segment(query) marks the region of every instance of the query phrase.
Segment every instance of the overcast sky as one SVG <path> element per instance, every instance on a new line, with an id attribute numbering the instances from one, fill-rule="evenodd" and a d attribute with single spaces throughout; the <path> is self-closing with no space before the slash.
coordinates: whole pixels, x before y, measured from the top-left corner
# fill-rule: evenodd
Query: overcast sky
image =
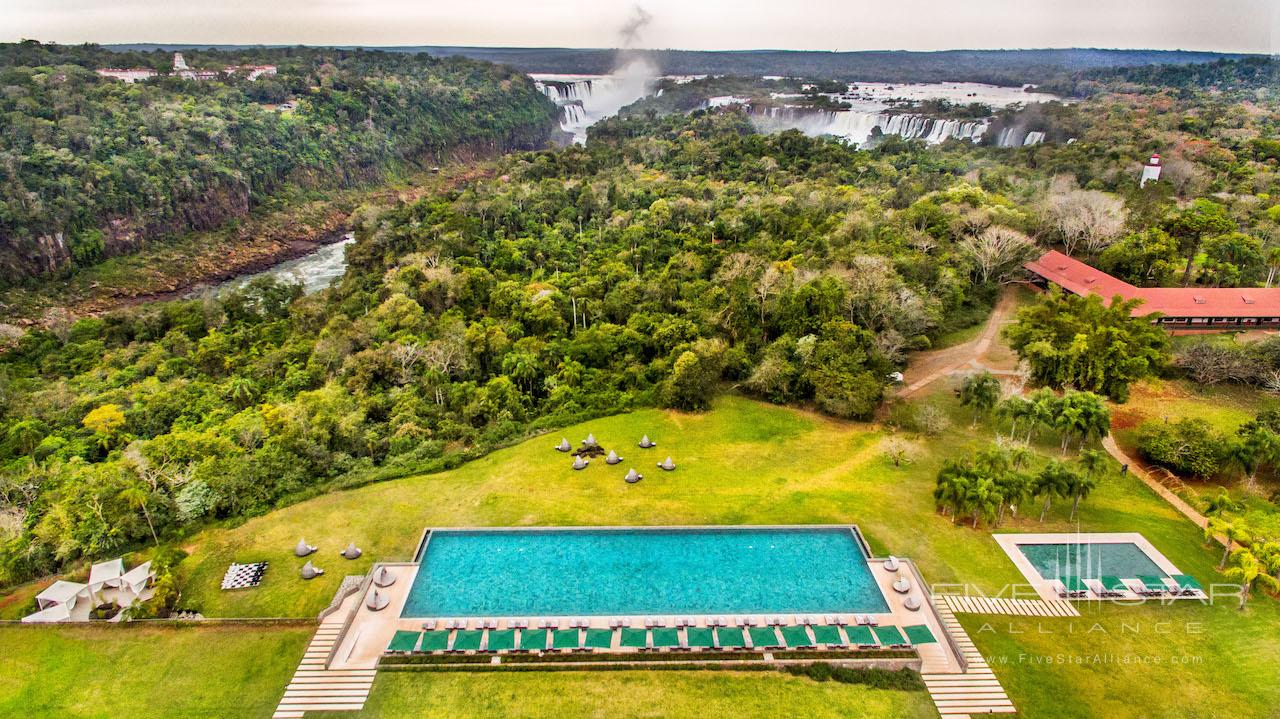
<path id="1" fill-rule="evenodd" d="M 704 49 L 788 48 L 828 50 L 1073 47 L 1189 49 L 1265 53 L 1280 53 L 1280 0 L 878 0 L 642 0 L 653 19 L 638 42 L 645 47 Z M 130 42 L 269 44 L 453 45 L 617 47 L 618 30 L 634 11 L 635 2 L 557 0 L 55 0 L 0 0 L 0 40 L 37 39 L 44 41 L 117 43 Z"/>

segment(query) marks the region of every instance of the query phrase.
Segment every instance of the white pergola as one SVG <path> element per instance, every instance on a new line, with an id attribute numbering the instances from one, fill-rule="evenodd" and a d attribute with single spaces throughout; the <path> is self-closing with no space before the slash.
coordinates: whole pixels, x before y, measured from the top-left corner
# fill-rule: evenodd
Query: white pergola
<path id="1" fill-rule="evenodd" d="M 58 580 L 36 596 L 37 605 L 39 609 L 44 610 L 57 605 L 66 605 L 68 609 L 72 608 L 80 598 L 89 598 L 88 585 L 79 583 Z"/>
<path id="2" fill-rule="evenodd" d="M 52 623 L 68 621 L 71 619 L 69 606 L 65 604 L 55 604 L 25 617 L 20 620 L 24 623 Z"/>
<path id="3" fill-rule="evenodd" d="M 111 560 L 95 564 L 91 567 L 88 585 L 90 592 L 96 593 L 105 588 L 119 588 L 121 584 L 121 577 L 125 572 L 122 558 Z"/>
<path id="4" fill-rule="evenodd" d="M 156 575 L 150 571 L 151 562 L 147 561 L 124 573 L 120 578 L 121 597 L 131 597 L 136 600 L 147 587 L 150 582 Z"/>
<path id="5" fill-rule="evenodd" d="M 38 611 L 21 620 L 30 623 L 45 623 L 89 620 L 94 606 L 104 603 L 114 604 L 122 608 L 130 606 L 139 601 L 146 601 L 154 595 L 154 590 L 150 586 L 155 577 L 150 560 L 126 572 L 121 558 L 95 564 L 91 568 L 88 584 L 58 580 L 36 596 Z M 120 612 L 113 621 L 117 621 L 124 616 Z M 80 598 L 89 599 L 87 603 L 79 603 Z"/>

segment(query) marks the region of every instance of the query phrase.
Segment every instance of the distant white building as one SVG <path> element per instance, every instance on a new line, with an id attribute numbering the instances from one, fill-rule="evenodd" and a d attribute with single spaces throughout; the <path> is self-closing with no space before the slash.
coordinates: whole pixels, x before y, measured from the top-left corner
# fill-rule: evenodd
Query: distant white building
<path id="1" fill-rule="evenodd" d="M 130 84 L 138 81 L 156 77 L 159 73 L 155 70 L 148 68 L 100 68 L 95 71 L 98 75 L 122 81 Z"/>
<path id="2" fill-rule="evenodd" d="M 273 65 L 231 65 L 224 68 L 221 73 L 215 70 L 197 70 L 190 68 L 181 52 L 174 52 L 171 75 L 197 81 L 216 80 L 225 76 L 229 77 L 241 73 L 251 82 L 262 76 L 273 76 L 277 74 L 277 67 Z M 159 76 L 161 73 L 149 68 L 101 68 L 96 70 L 98 75 L 131 83 Z"/>
<path id="3" fill-rule="evenodd" d="M 1141 177 L 1140 183 L 1140 187 L 1144 187 L 1149 182 L 1159 181 L 1162 169 L 1161 160 L 1159 154 L 1153 154 L 1144 166 Z"/>

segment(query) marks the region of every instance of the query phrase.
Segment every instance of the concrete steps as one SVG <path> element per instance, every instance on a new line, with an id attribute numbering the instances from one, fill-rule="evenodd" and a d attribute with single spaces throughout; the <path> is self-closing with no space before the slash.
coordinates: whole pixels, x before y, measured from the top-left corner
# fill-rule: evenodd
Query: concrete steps
<path id="1" fill-rule="evenodd" d="M 927 666 L 922 667 L 922 677 L 942 719 L 966 719 L 972 715 L 1016 713 L 1016 709 L 987 663 L 955 617 L 954 613 L 944 598 L 935 598 L 935 606 L 946 632 L 951 635 L 967 666 L 964 672 L 934 672 Z"/>
<path id="2" fill-rule="evenodd" d="M 308 646 L 298 667 L 273 715 L 273 719 L 303 719 L 307 711 L 358 711 L 362 709 L 376 675 L 376 669 L 328 669 L 324 666 L 341 636 L 342 620 L 335 616 L 328 619 L 320 625 Z"/>

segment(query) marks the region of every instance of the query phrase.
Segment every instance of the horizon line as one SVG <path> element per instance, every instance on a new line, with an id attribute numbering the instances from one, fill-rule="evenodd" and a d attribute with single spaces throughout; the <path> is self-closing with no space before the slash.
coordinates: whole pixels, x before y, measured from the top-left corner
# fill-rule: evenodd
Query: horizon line
<path id="1" fill-rule="evenodd" d="M 704 49 L 669 47 L 665 48 L 642 48 L 515 45 L 456 45 L 432 43 L 418 44 L 310 43 L 159 42 L 142 41 L 110 42 L 91 41 L 77 42 L 42 41 L 32 38 L 23 38 L 15 41 L 0 41 L 0 44 L 16 44 L 33 41 L 46 45 L 76 46 L 85 45 L 96 45 L 107 48 L 125 46 L 181 47 L 195 49 L 224 47 L 273 49 L 290 48 L 314 48 L 382 50 L 430 48 L 473 50 L 560 51 L 599 52 L 672 52 L 737 54 L 786 52 L 791 53 L 844 54 L 893 53 L 934 54 L 965 52 L 1056 52 L 1079 51 L 1174 53 L 1201 54 L 1247 57 L 1277 57 L 1280 53 L 1253 52 L 1175 48 L 1082 46 L 1048 47 L 963 47 L 922 50 L 899 48 L 887 48 L 835 50 L 780 48 Z"/>

